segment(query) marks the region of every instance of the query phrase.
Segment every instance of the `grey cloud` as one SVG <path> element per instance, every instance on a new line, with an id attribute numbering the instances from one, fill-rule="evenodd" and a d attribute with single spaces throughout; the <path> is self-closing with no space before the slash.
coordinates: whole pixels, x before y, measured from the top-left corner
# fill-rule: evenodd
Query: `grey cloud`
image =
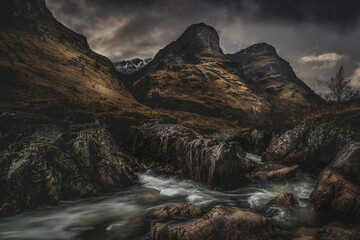
<path id="1" fill-rule="evenodd" d="M 131 0 L 69 0 L 65 1 L 47 0 L 48 6 L 56 18 L 70 28 L 87 36 L 91 47 L 96 51 L 114 60 L 119 60 L 139 57 L 144 58 L 153 57 L 159 50 L 178 37 L 190 24 L 204 22 L 214 27 L 219 33 L 222 47 L 228 52 L 234 52 L 257 42 L 268 42 L 276 47 L 280 55 L 290 62 L 297 74 L 310 86 L 319 92 L 324 91 L 324 82 L 332 75 L 338 64 L 343 64 L 349 73 L 353 73 L 357 67 L 356 61 L 360 61 L 360 48 L 357 47 L 360 36 L 359 24 L 360 1 L 345 0 L 341 1 L 280 0 L 276 1 L 262 0 L 246 0 L 238 1 L 226 0 L 220 1 L 216 0 Z M 316 68 L 314 63 L 300 64 L 298 60 L 303 56 L 316 56 L 331 52 L 349 57 L 335 62 L 331 62 L 333 69 Z M 322 81 L 318 76 L 324 76 Z"/>

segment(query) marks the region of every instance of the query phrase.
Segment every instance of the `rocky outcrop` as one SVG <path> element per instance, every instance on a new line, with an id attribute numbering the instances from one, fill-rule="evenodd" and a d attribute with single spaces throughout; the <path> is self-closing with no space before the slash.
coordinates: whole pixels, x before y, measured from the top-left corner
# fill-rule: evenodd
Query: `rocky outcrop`
<path id="1" fill-rule="evenodd" d="M 11 1 L 1 1 L 0 4 L 0 13 L 2 13 L 0 19 L 1 20 L 12 17 L 17 17 L 29 14 L 38 13 L 44 14 L 51 15 L 46 6 L 45 0 L 13 0 Z"/>
<path id="2" fill-rule="evenodd" d="M 210 240 L 225 239 L 223 240 L 232 239 L 251 239 L 255 240 L 272 239 L 287 239 L 286 236 L 276 232 L 266 217 L 253 213 L 248 210 L 242 210 L 238 208 L 220 205 L 217 205 L 209 212 L 200 218 L 193 221 L 181 224 L 168 226 L 168 225 L 160 223 L 152 223 L 150 233 L 150 238 L 154 240 L 163 239 L 175 240 L 186 239 Z"/>
<path id="3" fill-rule="evenodd" d="M 310 198 L 312 203 L 321 211 L 327 214 L 339 217 L 349 217 L 360 220 L 360 179 L 359 175 L 360 165 L 360 142 L 352 142 L 345 146 L 339 153 L 333 162 L 321 172 L 315 189 L 312 193 Z"/>
<path id="4" fill-rule="evenodd" d="M 334 158 L 341 148 L 357 136 L 357 132 L 351 128 L 351 123 L 338 124 L 340 119 L 334 118 L 324 123 L 320 122 L 312 122 L 306 123 L 288 131 L 276 138 L 272 140 L 268 148 L 262 155 L 263 161 L 288 162 L 301 165 L 319 171 L 329 164 Z M 340 129 L 339 125 L 343 126 Z"/>
<path id="5" fill-rule="evenodd" d="M 173 204 L 169 205 L 162 208 L 153 210 L 147 213 L 146 216 L 147 219 L 154 219 L 164 221 L 162 220 L 175 219 L 181 218 L 180 219 L 186 218 L 189 219 L 193 219 L 201 217 L 204 213 L 204 211 L 199 207 L 188 203 L 185 203 L 176 205 Z"/>
<path id="6" fill-rule="evenodd" d="M 11 215 L 22 209 L 31 209 L 44 204 L 54 204 L 63 199 L 67 199 L 90 196 L 133 185 L 137 182 L 137 178 L 122 160 L 124 158 L 119 151 L 109 133 L 102 126 L 90 125 L 80 125 L 72 126 L 65 131 L 53 125 L 21 128 L 19 125 L 13 132 L 4 130 L 1 135 L 7 135 L 8 145 L 3 147 L 0 153 L 0 215 Z M 13 137 L 9 136 L 14 133 Z"/>
<path id="7" fill-rule="evenodd" d="M 204 137 L 187 128 L 178 125 L 170 124 L 157 124 L 153 125 L 144 125 L 141 127 L 134 127 L 130 130 L 128 147 L 131 152 L 142 160 L 146 164 L 154 169 L 192 179 L 206 184 L 210 187 L 217 189 L 228 189 L 235 188 L 248 182 L 246 174 L 252 170 L 255 166 L 252 161 L 244 159 L 245 153 L 238 142 L 234 142 L 220 136 Z"/>
<path id="8" fill-rule="evenodd" d="M 340 240 L 360 240 L 360 226 L 358 225 L 352 225 L 344 224 L 337 222 L 329 224 L 323 227 L 318 234 L 318 240 L 335 240 L 333 239 Z"/>
<path id="9" fill-rule="evenodd" d="M 268 202 L 268 205 L 271 206 L 289 207 L 295 204 L 295 199 L 292 193 L 289 193 L 285 192 L 277 196 Z"/>
<path id="10" fill-rule="evenodd" d="M 296 177 L 297 169 L 298 171 L 299 167 L 298 165 L 294 165 L 296 166 L 287 167 L 279 169 L 274 171 L 270 171 L 267 175 L 267 179 L 270 180 L 284 180 Z"/>

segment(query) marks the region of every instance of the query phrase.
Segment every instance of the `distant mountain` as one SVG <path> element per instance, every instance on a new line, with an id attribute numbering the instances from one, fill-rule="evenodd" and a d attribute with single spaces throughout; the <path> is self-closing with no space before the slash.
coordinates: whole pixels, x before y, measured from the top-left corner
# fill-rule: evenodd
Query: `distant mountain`
<path id="1" fill-rule="evenodd" d="M 130 74 L 138 71 L 145 67 L 148 63 L 152 61 L 152 58 L 144 59 L 135 58 L 135 59 L 130 60 L 126 60 L 115 62 L 114 61 L 114 65 L 117 71 L 123 74 Z"/>
<path id="2" fill-rule="evenodd" d="M 274 48 L 266 44 L 259 44 L 232 55 L 225 55 L 220 47 L 218 34 L 215 29 L 205 24 L 201 23 L 191 26 L 176 40 L 158 52 L 153 61 L 137 73 L 133 74 L 132 84 L 129 88 L 137 100 L 151 107 L 181 110 L 205 115 L 251 121 L 261 113 L 265 119 L 265 114 L 270 114 L 279 108 L 285 111 L 295 110 L 299 107 L 305 107 L 322 102 L 320 97 L 296 77 L 289 64 L 278 56 Z"/>
<path id="3" fill-rule="evenodd" d="M 0 96 L 2 103 L 9 102 L 24 102 L 42 100 L 55 100 L 78 99 L 82 101 L 103 100 L 112 100 L 127 107 L 131 107 L 139 104 L 118 80 L 116 71 L 111 61 L 105 57 L 97 54 L 91 50 L 85 37 L 74 32 L 62 25 L 55 19 L 47 8 L 44 0 L 2 0 L 0 4 L 1 8 L 0 35 Z"/>
<path id="4" fill-rule="evenodd" d="M 247 87 L 247 82 L 252 80 L 244 71 L 241 66 L 223 53 L 220 47 L 219 41 L 219 37 L 215 29 L 205 24 L 202 23 L 191 26 L 176 40 L 158 52 L 153 61 L 140 71 L 136 76 L 131 87 L 131 91 L 137 100 L 151 107 L 187 111 L 205 115 L 218 117 L 233 116 L 244 116 L 245 112 L 252 113 L 255 105 L 259 109 L 265 109 L 269 107 L 265 99 L 258 97 Z"/>
<path id="5" fill-rule="evenodd" d="M 256 85 L 261 87 L 271 98 L 277 99 L 289 101 L 303 105 L 310 103 L 320 103 L 324 101 L 310 88 L 302 81 L 298 78 L 288 62 L 279 57 L 274 47 L 266 43 L 259 43 L 253 45 L 234 54 L 229 54 L 230 57 L 240 64 L 241 64 L 244 69 L 250 76 Z"/>

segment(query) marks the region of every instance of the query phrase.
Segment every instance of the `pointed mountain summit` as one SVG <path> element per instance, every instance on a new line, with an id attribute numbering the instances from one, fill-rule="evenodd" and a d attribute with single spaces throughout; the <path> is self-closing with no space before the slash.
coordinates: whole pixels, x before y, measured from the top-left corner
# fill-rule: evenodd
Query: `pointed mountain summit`
<path id="1" fill-rule="evenodd" d="M 289 64 L 278 56 L 274 47 L 265 43 L 255 44 L 237 53 L 225 55 L 220 48 L 219 37 L 215 29 L 205 24 L 201 23 L 191 26 L 176 40 L 158 52 L 153 61 L 139 72 L 133 75 L 132 81 L 127 81 L 132 93 L 138 101 L 151 107 L 187 111 L 210 116 L 240 120 L 246 122 L 251 122 L 261 114 L 265 118 L 271 118 L 276 111 L 286 112 L 293 111 L 322 102 L 320 97 L 311 90 L 307 85 L 297 78 Z"/>
<path id="2" fill-rule="evenodd" d="M 203 23 L 197 23 L 199 24 L 194 24 L 187 28 L 181 36 L 175 41 L 174 41 L 158 52 L 155 56 L 152 62 L 151 61 L 145 69 L 141 72 L 135 78 L 145 74 L 156 69 L 163 60 L 170 55 L 180 56 L 187 62 L 191 63 L 195 63 L 199 61 L 199 56 L 210 55 L 223 55 L 222 49 L 220 47 L 219 38 L 218 34 L 214 28 Z"/>
<path id="3" fill-rule="evenodd" d="M 214 28 L 203 23 L 201 23 L 192 25 L 186 29 L 184 33 L 178 38 L 174 45 L 175 49 L 180 52 L 203 52 L 212 53 L 214 52 L 223 53 L 220 47 L 219 38 L 218 34 Z"/>
<path id="4" fill-rule="evenodd" d="M 155 57 L 145 68 L 135 75 L 133 82 L 129 87 L 137 100 L 151 107 L 185 111 L 216 117 L 243 118 L 248 113 L 253 112 L 253 106 L 256 106 L 258 110 L 268 108 L 266 101 L 260 97 L 258 97 L 248 88 L 247 83 L 252 81 L 239 64 L 224 54 L 220 48 L 219 37 L 215 29 L 205 24 L 201 23 L 189 26 L 180 37 L 160 51 Z"/>

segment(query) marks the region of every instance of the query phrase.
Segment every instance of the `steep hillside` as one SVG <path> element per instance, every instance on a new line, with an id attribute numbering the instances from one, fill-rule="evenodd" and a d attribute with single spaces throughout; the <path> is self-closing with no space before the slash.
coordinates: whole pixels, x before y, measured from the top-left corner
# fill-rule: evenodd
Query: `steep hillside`
<path id="1" fill-rule="evenodd" d="M 149 63 L 138 75 L 138 80 L 133 83 L 132 87 L 132 91 L 134 95 L 139 101 L 152 107 L 159 108 L 174 109 L 192 112 L 207 115 L 219 117 L 236 116 L 238 117 L 264 111 L 269 108 L 269 104 L 261 97 L 255 95 L 248 85 L 251 81 L 250 77 L 246 75 L 241 66 L 231 59 L 223 54 L 219 44 L 219 38 L 215 29 L 204 24 L 196 24 L 189 27 L 176 41 L 171 43 L 157 54 L 152 62 Z"/>
<path id="2" fill-rule="evenodd" d="M 321 98 L 302 82 L 298 79 L 288 63 L 277 55 L 275 49 L 267 44 L 258 44 L 233 55 L 224 55 L 220 47 L 219 37 L 215 29 L 205 24 L 201 23 L 190 26 L 178 39 L 162 49 L 148 65 L 139 72 L 131 75 L 133 81 L 126 81 L 133 94 L 138 101 L 155 108 L 173 109 L 187 111 L 205 115 L 239 120 L 243 122 L 253 122 L 260 118 L 261 120 L 273 118 L 276 112 L 285 113 L 289 115 L 302 109 L 321 103 Z"/>
<path id="3" fill-rule="evenodd" d="M 251 76 L 256 86 L 262 89 L 272 100 L 274 104 L 279 100 L 292 102 L 304 106 L 315 103 L 322 103 L 323 101 L 318 95 L 303 82 L 299 79 L 297 77 L 290 65 L 290 64 L 280 57 L 278 55 L 274 47 L 265 43 L 260 43 L 251 46 L 236 53 L 228 55 L 243 66 L 244 70 Z"/>
<path id="4" fill-rule="evenodd" d="M 85 37 L 74 32 L 65 27 L 54 18 L 47 8 L 44 0 L 27 0 L 7 1 L 1 0 L 0 37 L 0 95 L 2 103 L 9 102 L 26 102 L 44 100 L 54 101 L 72 100 L 91 101 L 100 99 L 113 101 L 125 107 L 131 107 L 139 105 L 131 95 L 118 81 L 116 71 L 110 60 L 93 52 L 90 48 Z"/>

